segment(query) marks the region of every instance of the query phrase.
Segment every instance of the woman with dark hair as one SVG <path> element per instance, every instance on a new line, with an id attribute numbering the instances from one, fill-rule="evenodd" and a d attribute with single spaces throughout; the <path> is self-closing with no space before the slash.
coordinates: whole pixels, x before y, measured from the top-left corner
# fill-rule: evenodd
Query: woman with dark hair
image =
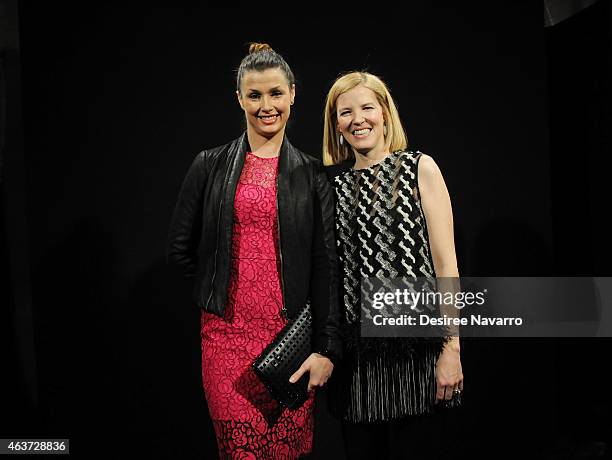
<path id="1" fill-rule="evenodd" d="M 336 369 L 329 388 L 331 409 L 342 421 L 347 458 L 420 458 L 416 448 L 421 442 L 421 452 L 434 449 L 444 441 L 438 436 L 434 444 L 423 445 L 423 426 L 428 425 L 436 403 L 449 407 L 459 405 L 463 379 L 458 337 L 447 334 L 417 337 L 361 337 L 360 320 L 362 315 L 361 286 L 365 279 L 452 279 L 458 277 L 453 232 L 453 222 L 450 198 L 439 168 L 430 156 L 407 149 L 407 141 L 396 106 L 386 85 L 377 76 L 364 72 L 351 72 L 337 79 L 328 93 L 324 115 L 324 164 L 337 166 L 333 184 L 336 196 L 336 223 L 342 282 L 342 327 L 345 346 L 343 362 Z"/>
<path id="2" fill-rule="evenodd" d="M 168 245 L 168 258 L 180 266 L 187 276 L 194 277 L 194 299 L 201 309 L 202 369 L 203 386 L 217 438 L 220 458 L 293 459 L 308 454 L 312 449 L 314 393 L 297 409 L 286 408 L 273 400 L 250 366 L 287 322 L 296 317 L 309 300 L 313 318 L 313 351 L 293 377 L 309 373 L 308 390 L 322 386 L 332 373 L 334 359 L 340 351 L 337 331 L 339 316 L 337 304 L 337 266 L 333 228 L 333 194 L 321 163 L 292 146 L 284 133 L 295 98 L 295 79 L 286 61 L 266 44 L 252 44 L 237 73 L 237 99 L 246 116 L 246 132 L 228 144 L 203 151 L 197 155 L 183 182 L 171 223 Z"/>

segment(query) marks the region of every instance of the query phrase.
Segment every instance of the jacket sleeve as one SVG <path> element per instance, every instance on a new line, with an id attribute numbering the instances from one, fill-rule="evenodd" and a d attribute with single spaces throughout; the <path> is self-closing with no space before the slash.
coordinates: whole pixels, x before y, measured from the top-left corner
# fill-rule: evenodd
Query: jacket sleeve
<path id="1" fill-rule="evenodd" d="M 311 291 L 310 296 L 312 305 L 314 334 L 313 351 L 317 352 L 330 358 L 333 362 L 341 357 L 342 351 L 339 330 L 340 311 L 338 301 L 338 265 L 334 227 L 334 221 L 335 205 L 334 194 L 322 165 L 319 161 L 315 168 L 314 178 L 315 194 L 313 216 L 312 268 L 311 279 Z"/>
<path id="2" fill-rule="evenodd" d="M 172 218 L 168 235 L 166 254 L 166 260 L 176 265 L 186 278 L 193 278 L 197 270 L 197 263 L 198 247 L 202 229 L 203 192 L 207 177 L 206 164 L 206 151 L 202 151 L 196 157 L 192 163 L 182 184 Z"/>

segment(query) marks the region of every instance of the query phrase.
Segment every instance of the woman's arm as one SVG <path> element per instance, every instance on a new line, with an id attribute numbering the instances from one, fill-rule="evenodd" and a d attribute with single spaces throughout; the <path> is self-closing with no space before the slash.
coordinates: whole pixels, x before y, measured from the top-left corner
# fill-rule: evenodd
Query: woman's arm
<path id="1" fill-rule="evenodd" d="M 458 277 L 458 272 L 454 241 L 452 208 L 449 194 L 440 170 L 435 162 L 430 156 L 422 154 L 418 164 L 418 184 L 421 201 L 427 224 L 429 240 L 436 277 Z"/>
<path id="2" fill-rule="evenodd" d="M 186 278 L 194 277 L 197 269 L 197 250 L 201 233 L 203 197 L 203 192 L 207 177 L 206 166 L 206 151 L 202 151 L 197 155 L 187 173 L 181 187 L 171 221 L 168 237 L 166 253 L 167 262 L 172 262 L 181 270 Z"/>
<path id="3" fill-rule="evenodd" d="M 449 194 L 441 172 L 434 160 L 428 155 L 422 154 L 418 164 L 418 184 L 420 197 L 426 221 L 429 240 L 436 278 L 455 278 L 459 276 L 458 272 L 454 241 L 453 220 L 451 203 Z M 437 395 L 438 400 L 451 399 L 453 391 L 463 389 L 463 377 L 460 359 L 460 345 L 458 337 L 451 337 L 446 344 L 438 361 L 436 374 L 438 386 Z"/>
<path id="4" fill-rule="evenodd" d="M 339 337 L 339 328 L 340 312 L 338 300 L 338 262 L 336 250 L 334 215 L 335 211 L 335 205 L 334 194 L 322 165 L 319 162 L 314 179 L 315 191 L 313 215 L 313 230 L 310 298 L 313 306 L 314 340 L 314 350 L 334 358 L 339 358 L 341 354 L 341 343 Z"/>
<path id="5" fill-rule="evenodd" d="M 341 344 L 339 336 L 339 324 L 340 314 L 338 300 L 338 266 L 334 227 L 334 193 L 330 185 L 322 165 L 318 163 L 315 171 L 314 182 L 315 190 L 313 216 L 313 229 L 310 295 L 313 318 L 313 353 L 290 379 L 291 383 L 297 381 L 304 372 L 310 372 L 309 389 L 325 384 L 333 369 L 333 362 L 341 357 Z"/>

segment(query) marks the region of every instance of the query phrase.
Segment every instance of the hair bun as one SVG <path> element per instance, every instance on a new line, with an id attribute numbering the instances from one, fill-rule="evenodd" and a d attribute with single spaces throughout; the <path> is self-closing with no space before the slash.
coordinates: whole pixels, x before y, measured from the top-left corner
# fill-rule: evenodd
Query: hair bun
<path id="1" fill-rule="evenodd" d="M 249 54 L 251 54 L 266 50 L 271 50 L 272 52 L 272 48 L 266 43 L 258 43 L 254 42 L 250 44 L 249 49 Z"/>

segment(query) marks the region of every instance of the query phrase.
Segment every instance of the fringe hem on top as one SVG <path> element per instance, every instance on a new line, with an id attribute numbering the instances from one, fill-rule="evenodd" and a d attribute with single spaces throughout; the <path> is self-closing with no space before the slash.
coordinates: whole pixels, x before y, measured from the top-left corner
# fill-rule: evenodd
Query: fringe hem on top
<path id="1" fill-rule="evenodd" d="M 347 421 L 355 423 L 366 422 L 384 422 L 416 415 L 432 413 L 435 408 L 436 388 L 435 369 L 440 350 L 439 346 L 423 346 L 418 353 L 391 353 L 387 350 L 381 350 L 377 357 L 370 354 L 349 353 L 335 371 L 329 383 L 329 408 L 334 415 Z M 460 396 L 456 395 L 452 400 L 443 403 L 443 407 L 449 408 L 461 405 Z"/>

